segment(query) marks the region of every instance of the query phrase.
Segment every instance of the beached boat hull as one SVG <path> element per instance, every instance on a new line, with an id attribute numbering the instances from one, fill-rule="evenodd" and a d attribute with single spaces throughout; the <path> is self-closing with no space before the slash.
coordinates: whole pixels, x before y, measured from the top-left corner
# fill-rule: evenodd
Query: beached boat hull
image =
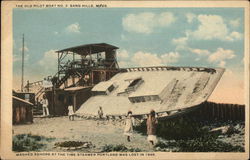
<path id="1" fill-rule="evenodd" d="M 162 117 L 184 113 L 193 109 L 207 100 L 215 88 L 224 72 L 223 68 L 186 67 L 173 67 L 161 66 L 159 67 L 150 67 L 128 68 L 126 72 L 118 73 L 114 77 L 107 81 L 98 83 L 92 90 L 93 96 L 86 101 L 76 112 L 76 115 L 83 116 L 97 116 L 99 107 L 101 106 L 105 116 L 112 117 L 124 117 L 128 111 L 132 111 L 134 115 L 143 117 L 147 115 L 152 109 L 155 110 L 158 115 Z"/>

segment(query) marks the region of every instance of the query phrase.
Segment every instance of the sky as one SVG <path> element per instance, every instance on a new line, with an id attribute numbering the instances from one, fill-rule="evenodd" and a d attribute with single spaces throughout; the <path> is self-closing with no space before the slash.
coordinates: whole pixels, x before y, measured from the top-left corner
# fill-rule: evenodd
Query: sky
<path id="1" fill-rule="evenodd" d="M 211 96 L 209 100 L 222 103 L 233 103 L 244 104 L 244 98 L 244 8 L 73 8 L 27 9 L 16 9 L 13 10 L 13 89 L 20 89 L 21 75 L 21 63 L 22 33 L 25 37 L 25 63 L 24 80 L 32 82 L 40 80 L 49 75 L 54 75 L 57 70 L 57 55 L 54 51 L 83 44 L 98 43 L 108 43 L 119 47 L 117 53 L 119 67 L 152 66 L 166 65 L 171 66 L 189 66 L 212 67 L 221 67 L 226 69 L 225 73 Z"/>

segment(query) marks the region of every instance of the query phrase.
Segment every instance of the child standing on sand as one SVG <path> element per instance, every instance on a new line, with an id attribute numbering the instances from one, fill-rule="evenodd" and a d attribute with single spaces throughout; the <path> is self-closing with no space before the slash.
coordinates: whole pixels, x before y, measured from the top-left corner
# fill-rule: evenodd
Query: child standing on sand
<path id="1" fill-rule="evenodd" d="M 103 119 L 103 111 L 101 106 L 99 106 L 98 114 L 99 118 L 99 119 Z"/>
<path id="2" fill-rule="evenodd" d="M 133 130 L 134 120 L 132 116 L 132 112 L 130 111 L 128 111 L 126 121 L 125 122 L 124 135 L 127 136 L 127 141 L 130 142 L 130 137 L 132 136 Z"/>
<path id="3" fill-rule="evenodd" d="M 74 106 L 70 105 L 68 107 L 68 112 L 69 120 L 71 121 L 72 120 L 73 122 L 74 118 L 74 114 L 73 107 Z"/>

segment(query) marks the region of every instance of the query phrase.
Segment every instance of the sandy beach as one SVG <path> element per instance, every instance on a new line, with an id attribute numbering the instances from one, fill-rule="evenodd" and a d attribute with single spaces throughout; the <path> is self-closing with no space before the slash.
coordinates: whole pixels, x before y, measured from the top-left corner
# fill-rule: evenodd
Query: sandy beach
<path id="1" fill-rule="evenodd" d="M 90 152 L 106 152 L 105 147 L 106 145 L 106 149 L 112 146 L 121 146 L 127 148 L 128 150 L 148 152 L 157 151 L 178 152 L 179 149 L 185 149 L 186 144 L 192 145 L 199 146 L 203 147 L 204 151 L 214 151 L 218 152 L 223 151 L 242 151 L 244 147 L 244 124 L 240 123 L 225 122 L 221 123 L 209 124 L 204 125 L 204 127 L 212 129 L 220 128 L 223 126 L 231 126 L 231 132 L 217 134 L 209 133 L 211 135 L 215 135 L 216 139 L 215 141 L 211 139 L 192 139 L 192 138 L 187 141 L 180 141 L 173 139 L 168 140 L 158 137 L 158 140 L 161 144 L 156 147 L 151 146 L 147 141 L 147 136 L 141 132 L 134 131 L 131 142 L 127 142 L 126 136 L 123 133 L 124 125 L 124 121 L 114 121 L 86 119 L 77 118 L 76 117 L 74 121 L 70 121 L 66 115 L 62 117 L 38 118 L 34 118 L 34 123 L 30 124 L 20 125 L 13 125 L 13 136 L 24 134 L 29 134 L 31 135 L 45 137 L 37 143 L 43 143 L 42 147 L 35 151 L 51 151 L 56 152 L 65 151 L 65 150 L 65 148 L 55 147 L 55 144 L 59 142 L 72 141 L 90 142 L 92 144 L 91 146 L 75 150 L 66 150 L 67 151 Z M 193 150 L 192 147 L 187 150 Z M 194 151 L 201 150 L 199 149 Z M 48 138 L 49 140 L 45 139 Z M 202 143 L 203 145 L 199 144 Z"/>
<path id="2" fill-rule="evenodd" d="M 43 148 L 44 151 L 62 151 L 59 149 L 54 147 L 55 142 L 70 141 L 87 141 L 92 143 L 95 147 L 87 149 L 82 149 L 86 151 L 100 152 L 102 147 L 108 144 L 112 144 L 116 145 L 118 144 L 122 144 L 128 148 L 139 148 L 144 150 L 142 151 L 153 151 L 153 149 L 146 140 L 147 137 L 137 133 L 134 133 L 132 139 L 131 137 L 131 142 L 127 142 L 126 138 L 123 134 L 123 123 L 116 124 L 111 122 L 105 121 L 85 120 L 81 119 L 77 119 L 74 121 L 69 121 L 68 117 L 64 116 L 65 117 L 41 118 L 35 118 L 33 124 L 19 125 L 13 126 L 14 135 L 23 134 L 29 134 L 43 136 L 50 138 L 57 138 L 52 141 L 47 143 L 46 147 Z"/>

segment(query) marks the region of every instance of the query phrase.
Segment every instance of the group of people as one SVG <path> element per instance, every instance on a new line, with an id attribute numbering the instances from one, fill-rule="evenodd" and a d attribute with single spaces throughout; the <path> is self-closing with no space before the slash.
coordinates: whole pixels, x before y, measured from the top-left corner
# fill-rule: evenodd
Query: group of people
<path id="1" fill-rule="evenodd" d="M 158 122 L 156 118 L 156 114 L 154 110 L 151 110 L 148 116 L 146 124 L 147 126 L 147 135 L 148 135 L 147 139 L 150 143 L 151 145 L 155 145 L 157 143 L 156 130 L 157 124 Z M 132 140 L 130 139 L 133 133 L 134 119 L 132 116 L 132 111 L 128 111 L 126 120 L 125 122 L 124 135 L 127 136 L 127 141 L 129 142 Z"/>
<path id="2" fill-rule="evenodd" d="M 147 126 L 147 136 L 148 134 L 147 140 L 151 143 L 149 144 L 155 145 L 157 143 L 156 130 L 157 124 L 158 122 L 156 118 L 156 114 L 154 110 L 151 110 L 148 116 L 146 124 Z M 131 141 L 131 137 L 133 133 L 133 126 L 135 125 L 135 121 L 132 115 L 132 111 L 128 111 L 126 120 L 125 121 L 124 135 L 127 137 L 127 141 L 129 142 Z M 101 106 L 99 106 L 98 114 L 99 118 L 99 119 L 103 119 L 103 111 Z"/>
<path id="3" fill-rule="evenodd" d="M 151 110 L 148 116 L 146 124 L 147 126 L 147 136 L 148 134 L 147 140 L 153 145 L 157 144 L 156 131 L 157 124 L 158 122 L 156 118 L 156 114 L 154 110 Z M 132 115 L 132 111 L 128 111 L 126 120 L 125 122 L 124 135 L 127 136 L 127 141 L 129 142 L 131 141 L 131 137 L 133 133 L 133 126 L 136 124 Z M 41 99 L 41 103 L 43 108 L 43 116 L 47 116 L 49 115 L 48 104 L 48 100 L 44 94 L 42 101 Z M 69 120 L 72 121 L 74 120 L 74 112 L 73 107 L 74 106 L 70 105 L 68 107 L 68 112 Z M 103 119 L 103 111 L 101 106 L 99 106 L 98 114 L 99 118 L 99 119 Z"/>
<path id="4" fill-rule="evenodd" d="M 41 106 L 42 104 L 43 116 L 49 116 L 49 111 L 48 104 L 49 106 L 48 100 L 46 96 L 47 95 L 43 95 L 43 97 L 40 101 Z M 70 105 L 68 107 L 68 112 L 69 120 L 73 121 L 74 119 L 74 112 L 73 107 L 74 106 Z"/>

